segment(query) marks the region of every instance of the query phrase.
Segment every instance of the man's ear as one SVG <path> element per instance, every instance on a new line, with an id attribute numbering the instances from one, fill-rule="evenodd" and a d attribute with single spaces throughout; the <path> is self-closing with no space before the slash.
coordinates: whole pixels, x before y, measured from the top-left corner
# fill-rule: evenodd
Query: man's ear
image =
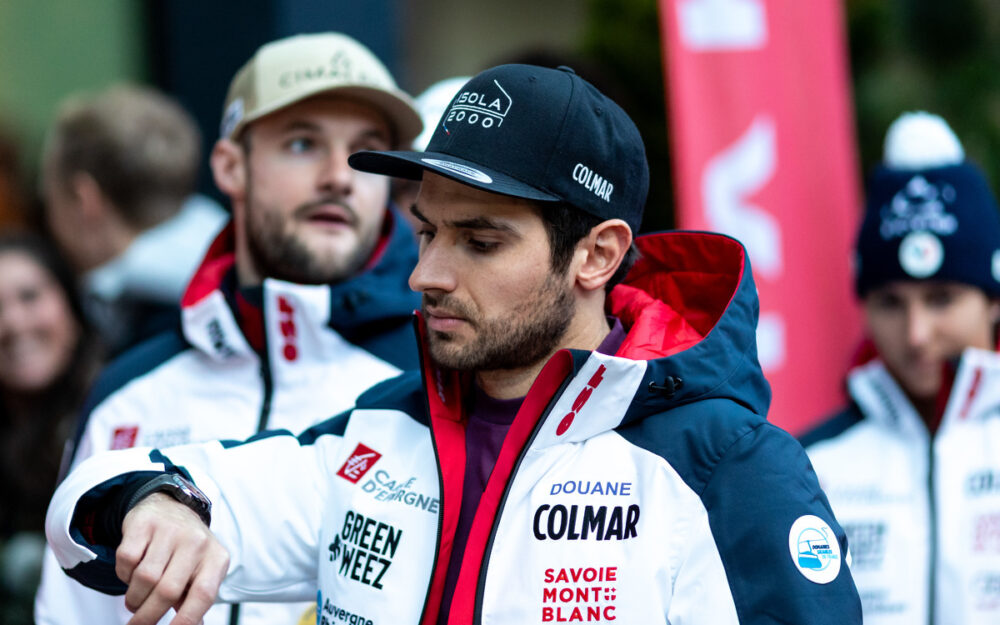
<path id="1" fill-rule="evenodd" d="M 588 291 L 600 289 L 612 278 L 623 260 L 632 243 L 632 235 L 630 227 L 621 219 L 611 219 L 603 222 L 594 227 L 588 235 L 578 243 L 574 261 L 576 284 Z"/>
<path id="2" fill-rule="evenodd" d="M 115 210 L 111 203 L 98 183 L 89 173 L 79 171 L 72 174 L 69 181 L 70 191 L 75 199 L 80 210 L 80 216 L 85 222 L 92 223 L 105 219 L 109 216 L 109 212 Z"/>
<path id="3" fill-rule="evenodd" d="M 210 164 L 215 182 L 218 188 L 232 200 L 241 201 L 246 195 L 246 179 L 247 175 L 244 150 L 240 145 L 229 139 L 224 138 L 218 140 L 213 147 L 210 159 Z"/>

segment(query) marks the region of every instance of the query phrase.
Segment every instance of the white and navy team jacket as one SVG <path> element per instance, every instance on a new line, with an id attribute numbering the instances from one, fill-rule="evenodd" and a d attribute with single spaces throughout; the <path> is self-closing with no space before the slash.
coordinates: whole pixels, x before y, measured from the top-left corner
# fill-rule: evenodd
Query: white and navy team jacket
<path id="1" fill-rule="evenodd" d="M 629 333 L 615 356 L 566 349 L 552 356 L 532 386 L 505 440 L 473 521 L 448 619 L 451 625 L 591 622 L 659 624 L 860 623 L 860 602 L 845 559 L 845 540 L 798 442 L 763 418 L 771 394 L 755 357 L 756 296 L 743 246 L 722 235 L 673 233 L 639 239 L 643 256 L 625 284 L 609 294 L 609 313 L 621 319 Z M 220 601 L 297 600 L 317 598 L 317 624 L 435 624 L 459 513 L 466 460 L 462 400 L 468 377 L 424 363 L 423 369 L 384 383 L 361 396 L 356 407 L 303 433 L 271 432 L 242 443 L 219 442 L 164 450 L 135 449 L 91 459 L 61 485 L 48 514 L 48 537 L 64 569 L 82 582 L 114 593 L 125 590 L 113 573 L 113 546 L 98 544 L 93 514 L 112 504 L 115 489 L 165 470 L 188 475 L 215 503 L 210 527 L 233 556 Z"/>
<path id="2" fill-rule="evenodd" d="M 105 451 L 135 447 L 162 447 L 220 439 L 242 440 L 264 429 L 283 428 L 298 432 L 352 405 L 361 391 L 400 372 L 399 366 L 417 366 L 417 348 L 412 335 L 412 312 L 420 300 L 407 286 L 408 274 L 416 260 L 412 231 L 398 218 L 375 265 L 351 280 L 334 285 L 302 285 L 269 279 L 264 281 L 259 302 L 265 351 L 260 355 L 247 338 L 248 313 L 242 315 L 231 294 L 234 244 L 231 225 L 218 236 L 182 299 L 182 329 L 159 336 L 123 355 L 103 372 L 88 401 L 74 464 Z M 131 618 L 122 598 L 96 593 L 67 577 L 48 553 L 36 602 L 37 625 L 82 625 L 125 623 Z M 216 607 L 206 616 L 206 625 L 294 625 L 309 606 L 298 602 L 294 605 L 254 604 Z"/>
<path id="3" fill-rule="evenodd" d="M 936 435 L 931 437 L 926 426 L 882 362 L 876 360 L 852 370 L 847 382 L 854 405 L 803 439 L 822 486 L 848 535 L 853 561 L 852 569 L 862 600 L 866 625 L 983 625 L 1000 623 L 1000 354 L 968 348 L 961 357 Z"/>

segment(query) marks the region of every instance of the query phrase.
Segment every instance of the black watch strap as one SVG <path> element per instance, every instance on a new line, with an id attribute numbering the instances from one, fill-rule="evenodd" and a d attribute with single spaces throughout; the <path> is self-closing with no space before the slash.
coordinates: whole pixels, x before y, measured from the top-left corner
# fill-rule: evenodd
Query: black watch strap
<path id="1" fill-rule="evenodd" d="M 125 511 L 126 513 L 133 508 L 143 499 L 154 493 L 161 492 L 168 494 L 181 503 L 186 505 L 199 515 L 206 525 L 210 525 L 211 515 L 211 502 L 203 492 L 189 480 L 175 473 L 164 473 L 153 478 L 137 489 L 129 500 Z"/>

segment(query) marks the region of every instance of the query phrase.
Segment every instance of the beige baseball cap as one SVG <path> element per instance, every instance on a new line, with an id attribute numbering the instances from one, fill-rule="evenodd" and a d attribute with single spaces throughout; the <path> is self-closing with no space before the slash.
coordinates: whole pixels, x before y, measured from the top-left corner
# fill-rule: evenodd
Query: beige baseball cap
<path id="1" fill-rule="evenodd" d="M 385 114 L 394 127 L 399 145 L 406 145 L 422 131 L 423 123 L 412 98 L 398 87 L 388 70 L 370 50 L 352 38 L 338 33 L 320 33 L 293 36 L 268 43 L 259 48 L 254 55 L 234 76 L 227 94 L 220 131 L 222 137 L 236 139 L 248 123 L 317 94 L 331 92 L 368 103 Z"/>

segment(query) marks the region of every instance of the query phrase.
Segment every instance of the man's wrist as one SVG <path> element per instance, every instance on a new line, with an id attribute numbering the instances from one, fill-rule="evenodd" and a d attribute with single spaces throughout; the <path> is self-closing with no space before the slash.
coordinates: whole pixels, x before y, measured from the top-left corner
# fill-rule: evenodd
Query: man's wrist
<path id="1" fill-rule="evenodd" d="M 206 525 L 210 525 L 211 517 L 211 502 L 203 492 L 189 480 L 175 473 L 166 473 L 157 476 L 148 481 L 137 489 L 130 497 L 123 512 L 123 517 L 140 502 L 147 497 L 155 493 L 163 493 L 192 509 L 203 521 Z"/>

